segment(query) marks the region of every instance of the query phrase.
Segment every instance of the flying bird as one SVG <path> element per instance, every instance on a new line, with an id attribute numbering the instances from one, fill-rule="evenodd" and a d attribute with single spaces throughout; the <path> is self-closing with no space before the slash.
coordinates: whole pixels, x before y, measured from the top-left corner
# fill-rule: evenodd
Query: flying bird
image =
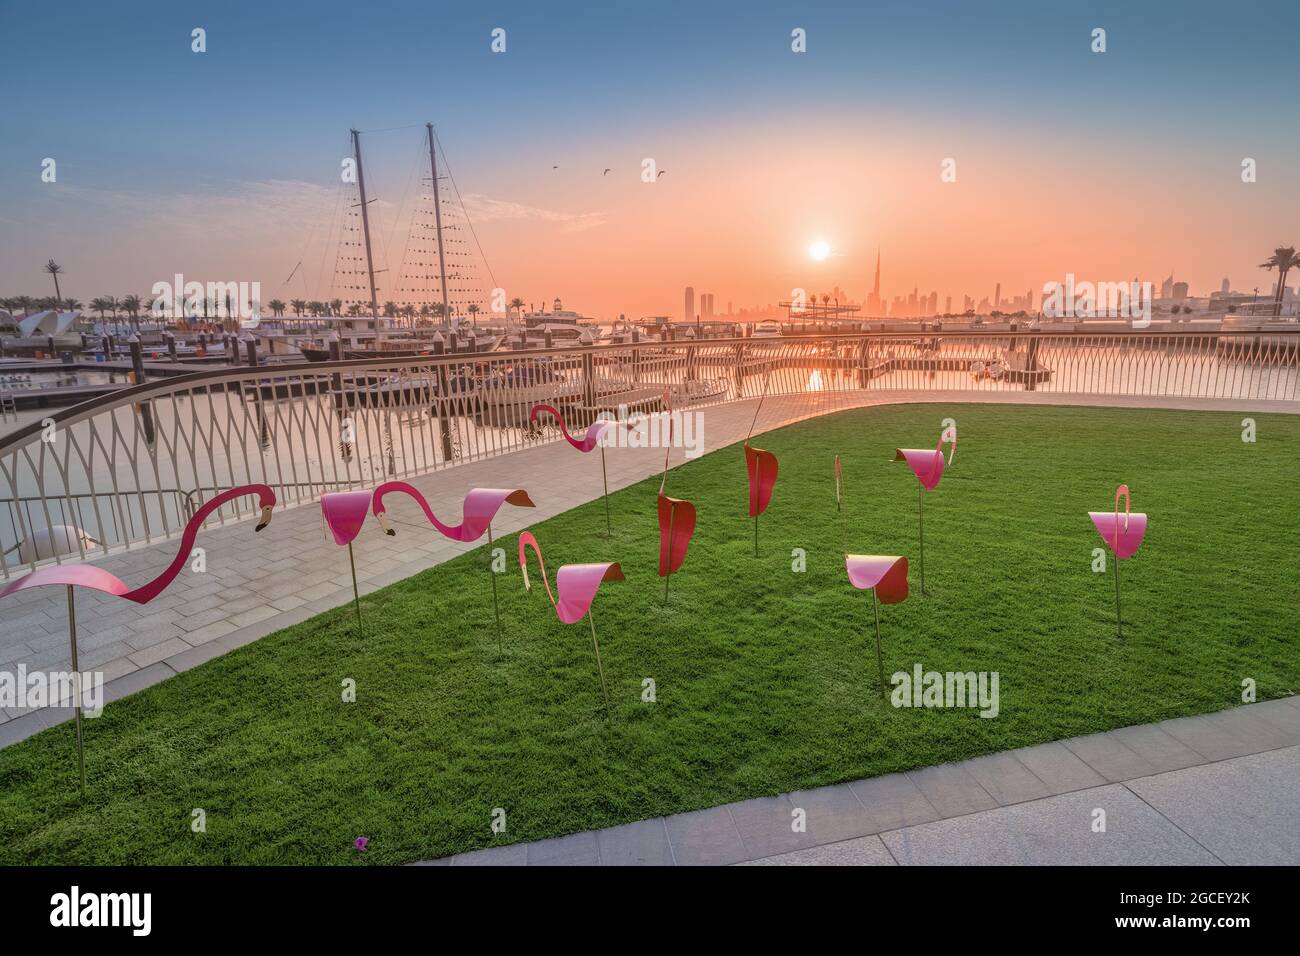
<path id="1" fill-rule="evenodd" d="M 605 168 L 602 174 L 602 176 L 606 175 L 608 172 L 612 171 L 611 168 Z"/>
<path id="2" fill-rule="evenodd" d="M 660 177 L 666 173 L 666 170 L 659 170 L 656 178 Z"/>

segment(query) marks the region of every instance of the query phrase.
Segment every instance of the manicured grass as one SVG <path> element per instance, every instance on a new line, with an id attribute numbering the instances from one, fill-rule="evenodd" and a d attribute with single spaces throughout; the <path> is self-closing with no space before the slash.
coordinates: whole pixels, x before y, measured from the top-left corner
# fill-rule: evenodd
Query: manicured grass
<path id="1" fill-rule="evenodd" d="M 120 702 L 87 725 L 88 795 L 77 796 L 72 728 L 66 724 L 0 752 L 0 863 L 399 863 L 852 779 L 1240 703 L 1242 679 L 1254 678 L 1261 700 L 1300 688 L 1297 473 L 1300 418 L 1257 414 L 1258 443 L 1241 442 L 1241 414 L 961 405 L 919 405 L 849 411 L 761 436 L 782 463 L 773 506 L 761 519 L 759 558 L 754 557 L 742 452 L 735 445 L 684 465 L 669 475 L 668 493 L 695 501 L 700 525 L 666 607 L 656 568 L 655 478 L 613 495 L 616 537 L 607 540 L 600 500 L 537 526 L 551 577 L 561 563 L 620 559 L 628 580 L 602 586 L 594 610 L 615 716 L 606 724 L 587 624 L 560 625 L 540 588 L 526 595 L 508 537 L 509 573 L 499 578 L 505 652 L 497 655 L 485 548 L 366 597 L 366 636 L 358 641 L 349 606 L 273 635 Z M 984 720 L 972 710 L 893 709 L 878 698 L 869 595 L 847 584 L 832 486 L 832 456 L 844 457 L 850 551 L 916 556 L 916 482 L 905 465 L 890 462 L 895 445 L 932 447 L 947 415 L 957 419 L 961 440 L 953 466 L 925 502 L 928 598 L 913 597 L 881 610 L 886 674 L 922 663 L 927 670 L 1000 672 L 1001 714 Z M 1141 552 L 1123 565 L 1125 639 L 1115 636 L 1113 577 L 1090 571 L 1099 539 L 1085 512 L 1109 509 L 1120 481 L 1152 522 Z M 494 838 L 489 825 L 495 807 L 507 810 L 507 832 Z M 192 809 L 206 810 L 207 833 L 191 833 Z M 357 703 L 340 701 L 345 678 L 357 681 Z M 793 548 L 806 549 L 807 571 L 792 573 Z M 641 702 L 644 678 L 656 681 L 657 703 Z M 350 847 L 356 836 L 371 837 L 364 855 Z M 525 482 L 542 498 L 545 482 Z"/>

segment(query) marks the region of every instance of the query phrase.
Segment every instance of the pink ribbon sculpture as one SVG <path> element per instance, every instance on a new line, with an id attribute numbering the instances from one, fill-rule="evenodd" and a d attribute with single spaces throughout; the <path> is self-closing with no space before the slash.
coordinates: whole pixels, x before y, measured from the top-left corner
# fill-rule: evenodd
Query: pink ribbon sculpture
<path id="1" fill-rule="evenodd" d="M 74 563 L 42 567 L 0 589 L 0 598 L 30 588 L 55 585 L 66 585 L 68 620 L 72 671 L 79 675 L 76 629 L 74 587 L 87 587 L 143 605 L 155 598 L 172 583 L 191 556 L 194 542 L 200 528 L 209 515 L 229 501 L 249 495 L 257 495 L 262 511 L 261 518 L 254 530 L 261 531 L 270 521 L 276 497 L 269 485 L 254 484 L 234 488 L 211 499 L 200 507 L 186 524 L 176 556 L 168 567 L 155 579 L 132 591 L 114 575 L 98 566 Z M 85 791 L 85 773 L 81 721 L 82 714 L 80 676 L 75 679 L 75 721 L 81 789 Z"/>
<path id="2" fill-rule="evenodd" d="M 623 581 L 624 576 L 618 563 L 593 563 L 561 566 L 557 572 L 555 593 L 551 592 L 540 547 L 535 537 L 528 531 L 520 533 L 518 558 L 526 590 L 532 591 L 528 572 L 526 548 L 531 546 L 538 559 L 539 567 L 547 593 L 560 621 L 566 624 L 575 623 L 586 616 L 589 620 L 607 718 L 610 712 L 607 688 L 591 608 L 600 585 L 607 581 Z"/>
<path id="3" fill-rule="evenodd" d="M 354 593 L 354 605 L 359 637 L 362 625 L 353 546 L 352 542 L 360 532 L 370 506 L 372 495 L 370 491 L 331 492 L 323 495 L 320 501 L 323 518 L 337 545 L 347 545 Z"/>
<path id="4" fill-rule="evenodd" d="M 665 450 L 665 464 L 657 501 L 657 510 L 660 533 L 660 551 L 658 575 L 665 578 L 665 603 L 668 599 L 670 578 L 680 567 L 683 562 L 696 526 L 696 509 L 691 502 L 666 496 L 665 489 L 673 431 L 671 400 L 670 393 L 665 390 L 664 401 L 669 419 L 669 435 Z"/>
<path id="5" fill-rule="evenodd" d="M 1089 516 L 1103 540 L 1115 556 L 1115 571 L 1117 635 L 1122 638 L 1122 623 L 1120 593 L 1120 562 L 1132 556 L 1138 551 L 1147 530 L 1148 519 L 1146 513 L 1131 513 L 1131 495 L 1127 484 L 1121 484 L 1116 491 L 1114 512 L 1089 512 Z M 1119 512 L 1119 501 L 1122 496 L 1125 502 L 1125 510 L 1122 519 Z"/>
<path id="6" fill-rule="evenodd" d="M 561 414 L 555 407 L 548 404 L 536 404 L 530 411 L 530 424 L 535 423 L 540 414 L 544 412 L 553 417 L 558 424 L 564 438 L 569 444 L 580 452 L 587 453 L 599 445 L 601 454 L 602 477 L 607 524 L 607 536 L 612 536 L 612 527 L 608 494 L 608 488 L 604 446 L 600 441 L 602 436 L 617 423 L 606 419 L 598 419 L 589 426 L 582 440 L 578 440 L 571 435 Z"/>
<path id="7" fill-rule="evenodd" d="M 778 473 L 778 462 L 774 453 L 751 446 L 750 439 L 767 391 L 767 381 L 765 381 L 763 395 L 760 399 L 748 434 L 744 444 L 744 450 L 749 486 L 749 516 L 754 518 L 755 557 L 758 557 L 758 516 L 765 511 L 770 503 Z"/>
<path id="8" fill-rule="evenodd" d="M 837 509 L 841 512 L 841 521 L 843 545 L 847 574 L 852 585 L 859 590 L 870 590 L 872 594 L 877 656 L 881 697 L 886 697 L 878 603 L 891 604 L 900 603 L 908 597 L 908 562 L 905 556 L 861 555 L 848 553 L 842 503 L 844 496 L 841 460 L 838 454 L 835 459 L 835 478 Z"/>
<path id="9" fill-rule="evenodd" d="M 420 505 L 431 524 L 444 536 L 453 540 L 468 543 L 478 540 L 486 530 L 489 547 L 489 568 L 499 648 L 501 651 L 501 631 L 496 576 L 491 570 L 492 520 L 504 503 L 520 507 L 536 507 L 525 489 L 473 488 L 464 498 L 462 508 L 462 524 L 455 526 L 446 525 L 438 519 L 421 493 L 408 483 L 395 481 L 382 484 L 375 490 L 373 498 L 373 511 L 385 533 L 394 537 L 395 531 L 389 523 L 383 505 L 385 494 L 399 492 L 408 495 Z"/>
<path id="10" fill-rule="evenodd" d="M 936 489 L 943 475 L 945 467 L 943 449 L 945 442 L 950 443 L 947 465 L 951 464 L 957 441 L 956 425 L 951 425 L 942 432 L 938 445 L 935 450 L 921 449 L 896 449 L 895 461 L 906 461 L 918 480 L 918 524 L 920 544 L 920 561 L 921 595 L 925 595 L 923 516 L 924 493 Z"/>

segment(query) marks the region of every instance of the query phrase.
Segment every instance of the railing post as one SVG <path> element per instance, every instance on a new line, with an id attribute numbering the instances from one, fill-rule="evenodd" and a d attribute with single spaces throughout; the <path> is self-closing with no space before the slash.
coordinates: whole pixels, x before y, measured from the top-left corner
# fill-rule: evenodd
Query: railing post
<path id="1" fill-rule="evenodd" d="M 173 332 L 169 331 L 165 333 L 165 341 L 170 360 L 174 363 L 179 363 L 177 348 L 176 338 Z"/>
<path id="2" fill-rule="evenodd" d="M 735 346 L 734 374 L 737 399 L 743 398 L 744 384 L 746 376 L 746 372 L 744 364 L 745 354 L 745 343 L 740 343 Z"/>
<path id="3" fill-rule="evenodd" d="M 870 340 L 868 336 L 863 336 L 859 349 L 858 362 L 858 371 L 859 387 L 865 389 L 869 386 L 870 378 L 870 371 L 869 367 L 870 355 Z"/>
<path id="4" fill-rule="evenodd" d="M 269 428 L 264 410 L 261 391 L 262 383 L 254 377 L 252 384 L 254 391 L 254 404 L 257 416 L 260 445 L 264 448 L 269 444 Z M 247 364 L 255 371 L 258 367 L 258 359 L 256 341 L 250 336 L 246 343 Z M 275 385 L 272 381 L 269 386 L 271 390 L 271 396 L 274 400 L 274 391 Z"/>
<path id="5" fill-rule="evenodd" d="M 632 367 L 632 380 L 634 385 L 640 383 L 640 350 L 634 347 L 632 351 L 631 361 Z M 640 333 L 639 328 L 633 327 L 631 334 L 632 344 L 635 346 L 639 343 Z"/>
<path id="6" fill-rule="evenodd" d="M 583 424 L 587 424 L 589 420 L 585 418 L 586 414 L 595 417 L 596 411 L 596 389 L 593 352 L 595 339 L 590 330 L 582 332 L 579 342 L 583 349 L 582 361 L 584 420 Z"/>
<path id="7" fill-rule="evenodd" d="M 437 362 L 437 377 L 438 389 L 435 410 L 439 425 L 439 439 L 445 464 L 451 464 L 453 457 L 450 426 L 448 418 L 451 405 L 450 380 L 446 364 L 442 362 Z M 446 344 L 440 332 L 435 334 L 433 341 L 433 348 L 435 359 L 442 357 L 446 352 Z"/>
<path id="8" fill-rule="evenodd" d="M 146 380 L 141 344 L 138 335 L 133 335 L 129 341 L 131 360 L 133 368 L 134 384 L 144 384 Z M 137 405 L 147 445 L 151 447 L 155 444 L 155 432 L 151 405 L 145 400 Z"/>
<path id="9" fill-rule="evenodd" d="M 1025 387 L 1027 391 L 1036 391 L 1036 384 L 1035 373 L 1037 369 L 1037 359 L 1041 337 L 1035 333 L 1030 336 L 1027 347 L 1027 356 L 1025 366 L 1027 374 Z"/>

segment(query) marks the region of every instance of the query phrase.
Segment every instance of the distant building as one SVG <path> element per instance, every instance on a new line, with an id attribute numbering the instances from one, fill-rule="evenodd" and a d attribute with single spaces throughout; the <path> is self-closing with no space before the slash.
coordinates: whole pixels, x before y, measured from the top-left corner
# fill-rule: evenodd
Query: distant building
<path id="1" fill-rule="evenodd" d="M 1172 298 L 1177 302 L 1181 302 L 1188 298 L 1189 286 L 1187 282 L 1180 281 L 1172 284 Z"/>
<path id="2" fill-rule="evenodd" d="M 1230 282 L 1229 278 L 1226 277 L 1222 280 L 1220 289 L 1221 293 L 1226 294 L 1230 293 L 1231 289 Z"/>
<path id="3" fill-rule="evenodd" d="M 684 321 L 689 322 L 695 320 L 695 296 L 693 287 L 688 286 L 685 288 L 684 307 Z"/>

